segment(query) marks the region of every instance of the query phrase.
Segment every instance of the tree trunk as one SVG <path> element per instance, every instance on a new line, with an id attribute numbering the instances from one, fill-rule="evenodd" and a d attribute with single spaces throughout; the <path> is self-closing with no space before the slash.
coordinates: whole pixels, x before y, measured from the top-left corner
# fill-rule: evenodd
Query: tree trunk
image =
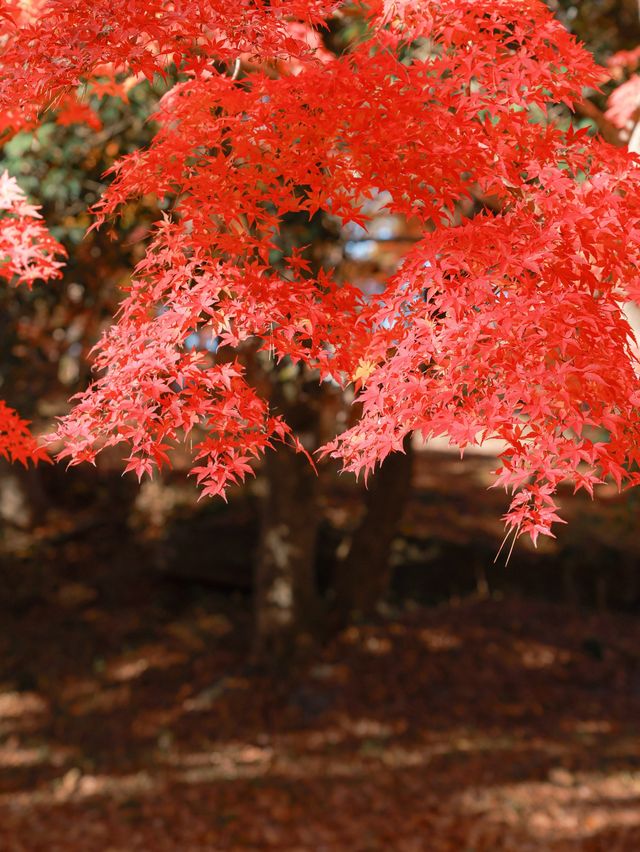
<path id="1" fill-rule="evenodd" d="M 388 594 L 392 578 L 392 569 L 390 564 L 391 546 L 410 493 L 413 457 L 410 435 L 404 441 L 404 453 L 397 452 L 387 457 L 381 467 L 374 475 L 365 494 L 365 513 L 354 533 L 348 553 L 338 568 L 335 586 L 335 614 L 338 625 L 342 626 L 355 616 L 366 617 L 374 613 L 379 605 Z"/>
<path id="2" fill-rule="evenodd" d="M 31 465 L 24 467 L 20 464 L 11 464 L 5 460 L 0 460 L 0 520 L 11 527 L 16 529 L 27 530 L 31 529 L 44 521 L 48 505 L 38 469 Z"/>
<path id="3" fill-rule="evenodd" d="M 265 459 L 265 475 L 267 490 L 264 500 L 262 527 L 254 579 L 255 623 L 254 650 L 256 656 L 263 661 L 278 661 L 291 655 L 306 637 L 311 637 L 317 613 L 317 595 L 315 569 L 315 558 L 319 516 L 317 501 L 318 489 L 318 478 L 306 457 L 288 447 L 280 447 L 275 451 L 270 452 Z"/>

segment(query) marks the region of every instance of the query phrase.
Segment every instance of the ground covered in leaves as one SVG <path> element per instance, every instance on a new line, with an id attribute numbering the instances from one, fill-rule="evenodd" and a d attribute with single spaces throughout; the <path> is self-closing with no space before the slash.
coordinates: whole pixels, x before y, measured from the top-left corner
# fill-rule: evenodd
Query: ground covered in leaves
<path id="1" fill-rule="evenodd" d="M 611 536 L 616 516 L 622 532 L 633 529 L 618 503 L 573 504 L 572 533 L 531 562 L 528 549 L 516 547 L 510 569 L 491 566 L 501 532 L 497 491 L 486 502 L 486 462 L 471 462 L 463 477 L 455 459 L 421 460 L 415 492 L 395 554 L 404 558 L 404 583 L 417 587 L 417 571 L 440 589 L 432 606 L 400 602 L 377 622 L 355 626 L 281 671 L 263 671 L 249 665 L 249 598 L 241 586 L 223 589 L 154 564 L 152 550 L 117 512 L 97 520 L 79 506 L 71 522 L 61 517 L 36 540 L 17 537 L 11 555 L 0 558 L 0 849 L 6 852 L 181 852 L 270 849 L 285 852 L 501 852 L 640 850 L 640 623 L 633 613 L 635 564 L 631 531 L 623 574 L 630 583 L 623 601 L 629 612 L 598 611 L 620 587 L 605 570 L 606 586 L 588 572 L 583 584 L 577 567 L 615 557 Z M 504 578 L 520 575 L 530 591 L 564 599 L 561 604 L 515 594 Z M 222 531 L 216 516 L 201 532 L 223 552 Z M 326 514 L 337 518 L 347 499 L 334 495 Z M 588 526 L 599 540 L 579 551 L 578 540 Z M 195 537 L 190 550 L 181 545 L 183 564 L 202 552 Z M 466 594 L 451 594 L 462 579 L 465 566 L 470 569 Z M 582 591 L 589 588 L 592 608 L 582 608 Z"/>
<path id="2" fill-rule="evenodd" d="M 218 612 L 213 598 L 176 609 L 145 598 L 144 584 L 133 582 L 101 588 L 70 582 L 19 612 L 2 612 L 0 719 L 0 846 L 5 852 L 139 850 L 392 850 L 634 850 L 640 847 L 640 627 L 629 616 L 591 615 L 548 604 L 487 600 L 411 610 L 382 622 L 350 628 L 312 660 L 278 675 L 255 672 L 244 663 L 246 618 L 240 606 L 235 619 Z"/>

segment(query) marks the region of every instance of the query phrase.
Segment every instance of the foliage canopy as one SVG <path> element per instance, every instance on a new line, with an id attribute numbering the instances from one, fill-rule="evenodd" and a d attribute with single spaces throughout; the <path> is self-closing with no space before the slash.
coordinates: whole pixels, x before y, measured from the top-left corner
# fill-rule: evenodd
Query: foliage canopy
<path id="1" fill-rule="evenodd" d="M 326 0 L 108 0 L 41 0 L 27 4 L 6 0 L 0 6 L 4 46 L 0 68 L 1 128 L 6 137 L 39 121 L 46 111 L 60 108 L 65 121 L 94 120 L 90 101 L 126 93 L 137 80 L 161 75 L 172 82 L 155 113 L 158 130 L 149 145 L 117 161 L 107 193 L 94 205 L 95 226 L 102 226 L 131 199 L 155 194 L 165 207 L 115 319 L 95 349 L 96 379 L 59 424 L 56 434 L 70 463 L 93 460 L 102 447 L 124 442 L 129 446 L 127 468 L 141 475 L 166 462 L 169 449 L 200 427 L 207 435 L 193 447 L 193 472 L 207 494 L 220 494 L 251 471 L 250 463 L 276 441 L 297 440 L 229 353 L 251 340 L 278 359 L 289 358 L 318 371 L 319 380 L 355 385 L 363 411 L 357 423 L 322 449 L 353 471 L 367 474 L 415 429 L 427 436 L 446 435 L 461 448 L 494 437 L 507 443 L 496 481 L 514 490 L 507 521 L 517 534 L 546 535 L 557 518 L 554 493 L 566 477 L 589 491 L 609 475 L 620 485 L 639 483 L 640 393 L 635 342 L 622 307 L 638 296 L 640 168 L 634 156 L 557 119 L 560 106 L 569 107 L 603 79 L 603 71 L 537 0 L 370 0 L 364 5 Z M 319 210 L 366 228 L 369 205 L 383 193 L 387 210 L 421 222 L 422 234 L 379 296 L 368 297 L 327 268 L 314 273 L 304 251 L 295 250 L 280 264 L 282 222 L 292 212 L 312 218 Z M 13 253 L 3 267 L 24 279 L 57 272 L 56 249 L 39 230 L 32 265 Z M 338 18 L 358 20 L 357 35 L 339 52 L 328 50 L 321 39 L 327 23 Z M 216 341 L 215 347 L 193 350 L 185 343 L 195 331 Z M 456 211 L 470 198 L 481 208 L 472 219 L 461 219 Z"/>

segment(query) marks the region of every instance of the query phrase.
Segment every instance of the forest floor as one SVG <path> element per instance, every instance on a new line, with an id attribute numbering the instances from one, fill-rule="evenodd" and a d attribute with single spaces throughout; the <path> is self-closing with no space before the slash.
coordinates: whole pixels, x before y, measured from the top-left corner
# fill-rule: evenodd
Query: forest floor
<path id="1" fill-rule="evenodd" d="M 153 575 L 133 542 L 120 541 L 108 525 L 89 539 L 59 535 L 55 545 L 25 552 L 21 560 L 0 562 L 0 851 L 7 852 L 182 852 L 265 849 L 286 852 L 559 852 L 563 850 L 640 850 L 640 621 L 631 614 L 582 609 L 574 602 L 535 601 L 485 588 L 429 607 L 407 602 L 376 622 L 352 627 L 283 672 L 263 672 L 246 663 L 250 629 L 247 597 Z M 413 506 L 406 522 L 415 526 L 432 503 Z M 452 535 L 463 535 L 452 514 Z M 437 476 L 430 464 L 421 476 Z"/>

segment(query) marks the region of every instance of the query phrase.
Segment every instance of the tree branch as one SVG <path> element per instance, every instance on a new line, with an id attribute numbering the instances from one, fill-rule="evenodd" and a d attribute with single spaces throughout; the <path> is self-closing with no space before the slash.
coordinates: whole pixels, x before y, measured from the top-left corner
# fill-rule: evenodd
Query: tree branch
<path id="1" fill-rule="evenodd" d="M 585 98 L 582 102 L 576 103 L 575 107 L 576 113 L 590 119 L 595 123 L 603 138 L 607 141 L 615 145 L 619 146 L 623 144 L 619 129 L 612 122 L 608 120 L 603 112 L 592 102 Z"/>

